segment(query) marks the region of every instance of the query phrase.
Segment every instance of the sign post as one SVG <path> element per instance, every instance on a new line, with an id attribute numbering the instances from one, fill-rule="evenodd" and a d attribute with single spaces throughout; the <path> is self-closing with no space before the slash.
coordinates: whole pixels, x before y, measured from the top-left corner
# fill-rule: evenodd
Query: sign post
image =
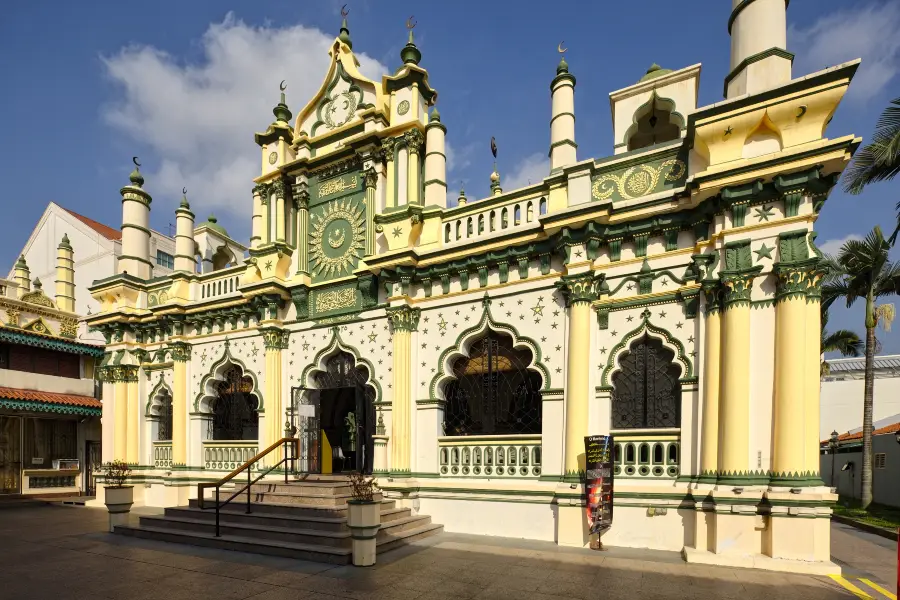
<path id="1" fill-rule="evenodd" d="M 600 536 L 612 526 L 613 512 L 613 471 L 612 458 L 613 436 L 599 435 L 585 437 L 585 474 L 586 514 L 591 535 L 598 534 L 598 544 L 597 549 L 602 549 L 602 544 L 599 540 Z"/>

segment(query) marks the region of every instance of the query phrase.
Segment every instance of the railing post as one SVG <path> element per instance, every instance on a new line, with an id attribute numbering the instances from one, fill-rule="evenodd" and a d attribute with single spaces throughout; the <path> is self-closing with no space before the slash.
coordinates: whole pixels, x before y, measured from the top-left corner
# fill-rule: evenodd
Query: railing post
<path id="1" fill-rule="evenodd" d="M 219 516 L 220 518 L 219 511 L 219 485 L 216 486 L 215 503 L 216 512 L 215 517 L 215 533 L 216 537 L 220 537 Z"/>
<path id="2" fill-rule="evenodd" d="M 246 513 L 249 514 L 251 513 L 251 471 L 251 467 L 247 467 L 247 477 L 248 481 L 247 488 L 247 500 Z"/>

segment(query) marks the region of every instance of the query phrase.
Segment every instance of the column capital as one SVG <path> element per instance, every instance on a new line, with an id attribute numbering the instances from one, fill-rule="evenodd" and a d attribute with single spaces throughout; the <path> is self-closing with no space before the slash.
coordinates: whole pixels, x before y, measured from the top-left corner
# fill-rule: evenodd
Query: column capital
<path id="1" fill-rule="evenodd" d="M 562 294 L 568 307 L 574 304 L 582 302 L 590 303 L 597 299 L 600 293 L 604 277 L 590 271 L 572 275 L 563 275 L 555 285 Z"/>
<path id="2" fill-rule="evenodd" d="M 749 306 L 751 298 L 751 294 L 753 281 L 759 274 L 763 266 L 758 266 L 751 269 L 736 271 L 721 271 L 719 276 L 722 283 L 723 291 L 723 309 L 740 306 Z"/>
<path id="3" fill-rule="evenodd" d="M 706 302 L 706 308 L 707 314 L 713 314 L 717 313 L 722 309 L 723 291 L 719 281 L 715 280 L 704 280 L 701 284 L 701 288 L 705 296 Z"/>
<path id="4" fill-rule="evenodd" d="M 417 331 L 419 320 L 421 313 L 421 309 L 404 306 L 387 308 L 387 315 L 391 325 L 395 331 Z"/>
<path id="5" fill-rule="evenodd" d="M 388 138 L 384 140 L 383 139 L 382 152 L 385 162 L 392 162 L 394 159 L 394 153 L 396 140 L 393 138 Z"/>
<path id="6" fill-rule="evenodd" d="M 279 328 L 267 328 L 262 330 L 263 341 L 266 351 L 284 350 L 288 348 L 288 345 L 290 332 Z"/>
<path id="7" fill-rule="evenodd" d="M 773 265 L 773 271 L 777 277 L 775 298 L 777 302 L 796 297 L 810 297 L 816 300 L 821 299 L 821 281 L 826 273 L 826 269 L 822 261 L 816 257 L 808 260 L 796 262 L 781 262 Z"/>
<path id="8" fill-rule="evenodd" d="M 279 178 L 271 182 L 271 189 L 275 192 L 276 198 L 285 198 L 285 191 L 289 188 L 289 184 L 284 180 Z"/>
<path id="9" fill-rule="evenodd" d="M 404 137 L 407 144 L 408 151 L 411 153 L 417 154 L 424 142 L 424 138 L 421 132 L 417 129 L 413 129 L 404 133 Z"/>
<path id="10" fill-rule="evenodd" d="M 190 360 L 192 346 L 184 342 L 175 342 L 170 344 L 169 348 L 170 348 L 173 361 L 178 362 L 186 362 Z"/>
<path id="11" fill-rule="evenodd" d="M 292 196 L 298 209 L 308 209 L 310 196 L 308 189 L 308 185 L 306 182 L 303 182 L 292 185 Z"/>
<path id="12" fill-rule="evenodd" d="M 364 183 L 366 188 L 376 188 L 378 176 L 374 169 L 370 167 L 364 171 Z"/>

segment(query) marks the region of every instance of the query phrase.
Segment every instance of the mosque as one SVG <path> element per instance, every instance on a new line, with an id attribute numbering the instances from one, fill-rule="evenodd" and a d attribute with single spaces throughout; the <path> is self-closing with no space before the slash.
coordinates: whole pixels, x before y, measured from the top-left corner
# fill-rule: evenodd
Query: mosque
<path id="1" fill-rule="evenodd" d="M 564 57 L 549 75 L 549 171 L 542 181 L 508 191 L 495 167 L 486 199 L 447 189 L 445 135 L 435 91 L 411 32 L 396 72 L 371 81 L 360 73 L 346 19 L 329 50 L 330 64 L 319 91 L 294 117 L 283 91 L 271 124 L 256 136 L 261 168 L 252 188 L 252 235 L 246 247 L 212 219 L 198 226 L 186 198 L 177 210 L 175 272 L 155 278 L 149 253 L 151 197 L 137 168 L 122 190 L 122 251 L 116 275 L 94 282 L 90 293 L 102 307 L 86 321 L 108 341 L 99 371 L 103 382 L 103 459 L 132 463 L 136 504 L 163 506 L 186 505 L 200 484 L 221 478 L 295 429 L 301 440 L 301 473 L 372 472 L 386 496 L 452 531 L 553 541 L 561 545 L 588 546 L 584 507 L 585 435 L 613 435 L 615 517 L 603 544 L 681 551 L 687 561 L 819 573 L 839 572 L 829 559 L 832 493 L 819 477 L 819 373 L 821 253 L 814 244 L 817 215 L 861 139 L 848 135 L 830 139 L 824 134 L 860 62 L 854 61 L 795 78 L 786 44 L 786 1 L 734 0 L 730 16 L 731 66 L 720 103 L 698 107 L 700 64 L 671 71 L 654 65 L 634 84 L 610 94 L 614 151 L 604 158 L 578 157 L 575 135 L 575 77 Z"/>

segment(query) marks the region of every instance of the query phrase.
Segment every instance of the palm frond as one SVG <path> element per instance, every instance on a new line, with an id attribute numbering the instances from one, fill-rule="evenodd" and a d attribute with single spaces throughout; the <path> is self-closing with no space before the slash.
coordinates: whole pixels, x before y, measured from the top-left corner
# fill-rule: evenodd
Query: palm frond
<path id="1" fill-rule="evenodd" d="M 891 101 L 891 105 L 886 108 L 880 117 L 870 143 L 857 151 L 852 163 L 844 173 L 844 190 L 852 194 L 860 194 L 867 184 L 894 178 L 900 171 L 900 97 Z"/>
<path id="2" fill-rule="evenodd" d="M 858 297 L 857 293 L 852 291 L 846 280 L 836 280 L 822 284 L 822 296 L 821 305 L 823 310 L 828 310 L 835 301 L 841 298 L 846 298 L 848 307 L 852 305 Z"/>
<path id="3" fill-rule="evenodd" d="M 835 351 L 839 352 L 846 357 L 856 357 L 861 356 L 864 349 L 864 343 L 854 331 L 840 329 L 833 332 L 828 332 L 823 330 L 823 336 L 821 349 L 821 353 L 833 352 Z"/>

